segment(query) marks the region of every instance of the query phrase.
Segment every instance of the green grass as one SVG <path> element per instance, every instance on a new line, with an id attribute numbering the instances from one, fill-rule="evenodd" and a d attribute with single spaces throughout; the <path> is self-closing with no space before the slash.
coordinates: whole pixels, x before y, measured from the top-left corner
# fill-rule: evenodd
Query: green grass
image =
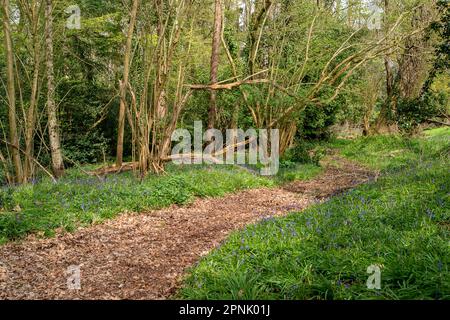
<path id="1" fill-rule="evenodd" d="M 448 156 L 450 151 L 450 128 L 439 128 L 433 130 L 425 131 L 424 136 L 415 138 L 409 139 L 394 135 L 390 135 L 372 136 L 358 139 L 353 141 L 347 140 L 336 140 L 329 144 L 330 147 L 340 149 L 342 155 L 352 160 L 357 161 L 374 169 L 379 169 L 383 170 L 399 168 L 408 166 L 418 161 L 423 161 L 427 159 L 438 159 L 446 155 Z"/>
<path id="2" fill-rule="evenodd" d="M 281 167 L 278 174 L 275 178 L 278 184 L 282 184 L 298 180 L 304 181 L 312 179 L 318 175 L 323 172 L 323 168 L 317 165 L 313 164 L 304 164 L 296 163 L 294 164 L 290 164 L 289 166 Z"/>
<path id="3" fill-rule="evenodd" d="M 344 155 L 377 169 L 383 169 L 384 175 L 376 182 L 361 186 L 352 191 L 299 213 L 276 219 L 270 218 L 234 234 L 220 247 L 204 258 L 192 269 L 178 298 L 197 299 L 450 299 L 450 176 L 448 155 L 450 131 L 441 129 L 429 132 L 424 137 L 409 140 L 393 136 L 365 138 L 351 142 L 335 141 L 332 146 L 341 148 Z M 368 277 L 367 268 L 374 264 L 382 266 L 381 290 L 369 290 L 366 285 Z M 401 149 L 405 151 L 392 153 Z"/>

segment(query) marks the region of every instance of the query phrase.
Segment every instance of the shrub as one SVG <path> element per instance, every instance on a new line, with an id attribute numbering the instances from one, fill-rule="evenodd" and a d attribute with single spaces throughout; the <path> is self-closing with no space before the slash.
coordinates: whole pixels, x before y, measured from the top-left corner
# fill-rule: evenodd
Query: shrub
<path id="1" fill-rule="evenodd" d="M 288 150 L 283 157 L 281 161 L 281 167 L 295 167 L 295 163 L 309 164 L 313 164 L 318 165 L 320 161 L 325 155 L 326 151 L 316 143 L 309 141 L 301 140 L 297 140 L 296 145 L 292 148 Z"/>
<path id="2" fill-rule="evenodd" d="M 305 139 L 312 140 L 326 139 L 330 138 L 330 128 L 335 124 L 336 120 L 336 116 L 338 108 L 338 101 L 332 104 L 319 107 L 315 106 L 307 106 L 303 112 L 301 119 L 301 123 L 298 134 L 300 138 Z"/>
<path id="3" fill-rule="evenodd" d="M 432 118 L 445 114 L 446 110 L 445 110 L 448 100 L 444 93 L 435 93 L 431 92 L 425 94 L 419 98 L 415 99 L 403 99 L 398 102 L 396 118 L 398 124 L 401 130 L 407 133 L 411 133 L 421 124 Z"/>

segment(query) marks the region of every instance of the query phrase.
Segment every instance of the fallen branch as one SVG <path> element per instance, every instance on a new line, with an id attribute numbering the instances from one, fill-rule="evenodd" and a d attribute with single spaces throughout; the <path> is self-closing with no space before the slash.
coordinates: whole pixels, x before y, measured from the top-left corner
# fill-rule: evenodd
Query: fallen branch
<path id="1" fill-rule="evenodd" d="M 212 90 L 230 90 L 236 87 L 238 87 L 247 84 L 253 84 L 270 83 L 270 79 L 256 79 L 252 80 L 244 80 L 225 84 L 221 84 L 199 85 L 185 85 L 188 87 L 193 90 L 207 90 L 205 89 Z"/>
<path id="2" fill-rule="evenodd" d="M 234 149 L 251 143 L 257 138 L 253 137 L 249 139 L 226 147 L 209 155 L 200 154 L 196 153 L 178 154 L 169 156 L 162 159 L 160 159 L 164 162 L 168 162 L 176 160 L 191 159 L 191 161 L 200 160 L 207 160 L 215 164 L 222 164 L 224 160 L 217 157 L 221 156 Z M 86 173 L 92 176 L 94 175 L 97 176 L 111 174 L 117 174 L 130 171 L 137 170 L 139 167 L 139 162 L 127 162 L 129 163 L 124 163 L 120 168 L 115 165 L 100 168 Z"/>
<path id="3" fill-rule="evenodd" d="M 446 126 L 450 126 L 450 123 L 443 122 L 436 120 L 430 119 L 426 120 L 431 123 L 442 125 Z"/>
<path id="4" fill-rule="evenodd" d="M 112 174 L 118 174 L 124 172 L 132 171 L 138 168 L 139 168 L 139 162 L 129 162 L 127 163 L 123 163 L 119 168 L 115 165 L 104 167 L 102 167 L 93 171 L 91 171 L 85 172 L 89 175 L 94 176 L 94 175 L 98 177 L 98 176 Z"/>

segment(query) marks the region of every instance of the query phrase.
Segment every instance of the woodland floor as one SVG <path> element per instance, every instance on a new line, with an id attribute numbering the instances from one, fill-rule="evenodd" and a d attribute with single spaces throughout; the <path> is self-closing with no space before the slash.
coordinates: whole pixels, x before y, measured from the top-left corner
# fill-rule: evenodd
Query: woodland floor
<path id="1" fill-rule="evenodd" d="M 182 282 L 185 270 L 218 245 L 232 232 L 264 218 L 284 215 L 290 212 L 298 212 L 311 205 L 375 178 L 376 174 L 342 158 L 334 157 L 325 164 L 326 169 L 322 175 L 310 181 L 290 183 L 281 188 L 248 190 L 220 198 L 208 199 L 198 199 L 188 206 L 173 206 L 162 210 L 133 214 L 125 214 L 104 223 L 79 230 L 71 234 L 61 234 L 49 239 L 42 239 L 30 236 L 22 242 L 10 243 L 0 247 L 0 299 L 167 299 L 174 295 Z M 72 265 L 81 265 L 81 290 L 68 290 L 66 269 Z"/>

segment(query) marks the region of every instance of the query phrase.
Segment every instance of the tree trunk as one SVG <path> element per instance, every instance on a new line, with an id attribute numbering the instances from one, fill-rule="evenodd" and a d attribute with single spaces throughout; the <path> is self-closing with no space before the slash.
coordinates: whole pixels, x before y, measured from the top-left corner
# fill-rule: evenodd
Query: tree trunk
<path id="1" fill-rule="evenodd" d="M 131 11 L 129 27 L 128 28 L 126 44 L 124 59 L 124 65 L 123 78 L 120 84 L 120 102 L 118 124 L 118 134 L 116 158 L 116 166 L 118 167 L 122 166 L 123 160 L 123 143 L 124 139 L 125 117 L 127 106 L 126 102 L 127 94 L 127 88 L 129 80 L 130 60 L 131 57 L 132 41 L 133 34 L 136 21 L 137 13 L 139 2 L 138 0 L 133 0 L 132 11 Z"/>
<path id="2" fill-rule="evenodd" d="M 7 93 L 9 106 L 8 110 L 10 150 L 15 173 L 15 178 L 16 182 L 21 183 L 23 182 L 23 172 L 21 159 L 16 116 L 16 110 L 14 66 L 14 61 L 13 48 L 11 36 L 10 19 L 9 11 L 10 7 L 9 0 L 2 0 L 3 18 L 4 40 L 5 44 L 7 69 Z"/>
<path id="3" fill-rule="evenodd" d="M 259 47 L 259 43 L 261 30 L 264 26 L 266 19 L 268 13 L 273 4 L 273 0 L 265 0 L 261 8 L 258 12 L 253 13 L 252 23 L 251 27 L 250 36 L 250 52 L 248 64 L 249 66 L 249 71 L 252 78 L 250 79 L 254 79 L 253 75 L 256 73 L 256 59 Z"/>
<path id="4" fill-rule="evenodd" d="M 34 139 L 34 134 L 36 118 L 36 107 L 38 98 L 39 82 L 39 76 L 41 57 L 41 48 L 40 37 L 38 33 L 39 23 L 39 17 L 40 13 L 38 7 L 40 5 L 33 2 L 31 17 L 32 21 L 29 22 L 33 24 L 32 33 L 33 49 L 33 58 L 34 66 L 29 109 L 28 109 L 25 139 L 25 152 L 24 175 L 24 179 L 29 179 L 34 173 L 33 151 Z"/>
<path id="5" fill-rule="evenodd" d="M 58 121 L 56 113 L 55 94 L 54 74 L 53 55 L 53 31 L 52 0 L 46 0 L 45 12 L 46 22 L 45 34 L 46 50 L 47 81 L 47 101 L 48 123 L 51 156 L 52 160 L 52 170 L 55 177 L 61 177 L 64 172 L 64 166 L 61 147 Z"/>
<path id="6" fill-rule="evenodd" d="M 386 99 L 384 103 L 381 108 L 380 113 L 376 122 L 376 130 L 379 132 L 383 127 L 387 125 L 388 120 L 387 119 L 391 111 L 392 106 L 394 98 L 394 94 L 395 76 L 393 68 L 393 62 L 388 54 L 384 58 L 385 65 L 386 79 Z M 384 0 L 384 28 L 387 35 L 389 28 L 389 17 L 390 11 L 389 0 Z"/>
<path id="7" fill-rule="evenodd" d="M 347 18 L 348 26 L 351 27 L 353 26 L 353 4 L 354 6 L 353 0 L 348 0 L 347 3 Z"/>
<path id="8" fill-rule="evenodd" d="M 399 98 L 404 99 L 415 99 L 419 97 L 424 83 L 430 70 L 427 64 L 427 60 L 425 52 L 429 50 L 429 44 L 424 33 L 420 33 L 415 35 L 409 35 L 405 40 L 404 46 L 405 50 L 401 57 L 399 65 L 398 90 Z M 425 25 L 427 25 L 432 22 L 428 18 L 433 15 L 423 6 L 415 9 L 414 14 L 411 18 L 411 27 L 415 30 L 419 29 Z"/>
<path id="9" fill-rule="evenodd" d="M 211 72 L 210 76 L 211 84 L 217 84 L 218 80 L 218 75 L 219 59 L 221 38 L 222 26 L 222 7 L 221 0 L 215 0 L 215 10 L 214 25 L 212 45 L 211 66 Z M 214 128 L 217 117 L 217 90 L 211 90 L 209 111 L 208 124 L 208 129 Z"/>

